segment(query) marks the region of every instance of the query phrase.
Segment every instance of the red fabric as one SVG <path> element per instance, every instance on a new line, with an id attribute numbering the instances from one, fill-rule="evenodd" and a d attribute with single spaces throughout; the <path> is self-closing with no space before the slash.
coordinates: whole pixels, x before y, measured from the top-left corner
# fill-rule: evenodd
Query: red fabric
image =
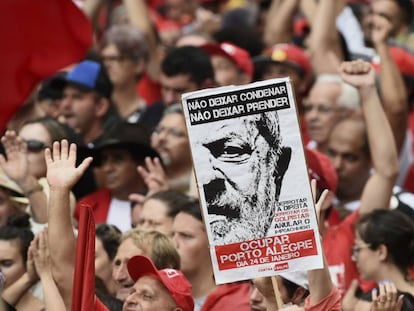
<path id="1" fill-rule="evenodd" d="M 86 196 L 79 200 L 75 208 L 74 214 L 74 218 L 78 221 L 80 220 L 80 213 L 86 206 L 90 207 L 93 211 L 95 223 L 104 223 L 106 222 L 112 196 L 111 192 L 107 188 L 102 188 L 91 194 Z"/>
<path id="2" fill-rule="evenodd" d="M 332 208 L 332 210 L 330 212 L 328 219 L 327 218 L 329 226 L 333 226 L 338 225 L 341 221 L 341 219 L 338 211 L 334 208 Z"/>
<path id="3" fill-rule="evenodd" d="M 92 30 L 89 22 L 85 16 L 71 0 L 0 0 L 0 12 L 3 12 L 0 22 L 0 34 L 3 44 L 0 54 L 0 66 L 2 77 L 0 84 L 1 99 L 0 104 L 0 131 L 4 130 L 6 124 L 22 105 L 37 84 L 60 69 L 83 58 L 92 42 Z"/>
<path id="4" fill-rule="evenodd" d="M 251 311 L 249 298 L 250 296 L 250 286 L 246 283 L 231 283 L 221 285 L 214 291 L 208 296 L 200 311 L 235 311 L 233 310 L 242 311 Z"/>
<path id="5" fill-rule="evenodd" d="M 88 311 L 92 310 L 99 311 L 110 311 L 95 295 L 95 223 L 92 208 L 86 205 L 80 211 L 80 218 L 79 223 L 76 256 L 73 289 L 72 306 L 71 311 Z"/>
<path id="6" fill-rule="evenodd" d="M 95 284 L 95 270 L 94 266 L 95 248 L 95 222 L 94 224 L 92 209 L 86 206 L 80 210 L 80 217 L 78 235 L 75 266 L 72 303 L 72 311 L 81 311 L 92 310 L 95 303 L 95 296 L 94 292 Z"/>
<path id="7" fill-rule="evenodd" d="M 333 283 L 337 286 L 342 296 L 344 295 L 353 279 L 358 279 L 360 284 L 361 289 L 365 292 L 375 287 L 375 283 L 362 280 L 355 263 L 352 259 L 352 251 L 351 249 L 354 244 L 354 239 L 355 237 L 353 228 L 354 224 L 360 216 L 357 210 L 344 219 L 338 226 L 329 226 L 326 233 L 322 239 L 322 243 Z"/>
<path id="8" fill-rule="evenodd" d="M 140 80 L 137 85 L 137 92 L 141 98 L 142 97 L 146 102 L 148 107 L 149 106 L 153 104 L 153 103 L 161 100 L 161 88 L 159 83 L 155 81 L 154 81 L 149 77 L 147 73 L 145 73 Z"/>
<path id="9" fill-rule="evenodd" d="M 341 303 L 341 296 L 339 290 L 334 286 L 329 294 L 325 298 L 313 305 L 310 304 L 310 296 L 307 297 L 305 301 L 305 310 L 308 311 L 340 311 L 342 310 Z"/>

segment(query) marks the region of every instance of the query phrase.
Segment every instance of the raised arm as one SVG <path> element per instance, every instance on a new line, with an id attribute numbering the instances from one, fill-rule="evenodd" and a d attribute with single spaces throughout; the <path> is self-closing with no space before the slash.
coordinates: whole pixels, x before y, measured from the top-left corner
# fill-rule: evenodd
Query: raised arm
<path id="1" fill-rule="evenodd" d="M 40 278 L 44 294 L 44 301 L 46 310 L 62 311 L 66 310 L 62 297 L 53 278 L 51 266 L 50 261 L 50 256 L 48 246 L 48 238 L 47 229 L 40 232 L 31 243 L 29 250 L 34 261 L 36 271 Z"/>
<path id="2" fill-rule="evenodd" d="M 76 168 L 76 144 L 69 145 L 67 140 L 62 140 L 62 143 L 54 142 L 53 146 L 53 150 L 46 149 L 45 153 L 47 168 L 47 179 L 50 187 L 49 210 L 49 223 L 48 228 L 49 236 L 48 240 L 53 276 L 57 284 L 65 303 L 66 307 L 70 307 L 76 249 L 76 242 L 71 221 L 70 203 L 69 195 L 72 188 L 89 166 L 93 158 L 87 158 Z"/>
<path id="3" fill-rule="evenodd" d="M 340 67 L 339 71 L 343 80 L 357 88 L 361 99 L 362 110 L 366 124 L 368 141 L 374 171 L 368 180 L 363 191 L 359 210 L 360 214 L 368 213 L 375 209 L 388 207 L 396 177 L 398 173 L 398 158 L 393 135 L 388 121 L 380 102 L 375 85 L 375 74 L 371 65 L 365 61 L 357 60 L 359 61 L 343 62 Z"/>
<path id="4" fill-rule="evenodd" d="M 393 60 L 389 51 L 388 40 L 392 26 L 389 20 L 382 16 L 378 15 L 373 15 L 373 21 L 372 40 L 380 60 L 380 87 L 384 109 L 391 126 L 396 143 L 397 151 L 400 152 L 405 138 L 407 128 L 408 118 L 407 90 L 406 90 L 402 76 Z"/>
<path id="5" fill-rule="evenodd" d="M 280 43 L 288 43 L 292 41 L 293 29 L 293 18 L 297 11 L 299 6 L 300 0 L 273 0 L 270 7 L 266 17 L 266 21 L 264 29 L 264 41 L 266 46 L 270 47 L 275 44 Z"/>
<path id="6" fill-rule="evenodd" d="M 146 2 L 142 0 L 122 0 L 127 9 L 129 19 L 131 24 L 141 30 L 145 35 L 148 41 L 149 49 L 149 61 L 147 71 L 150 76 L 154 81 L 158 81 L 159 76 L 160 72 L 160 63 L 161 61 L 159 53 L 158 42 L 156 33 L 156 29 L 153 24 L 150 18 L 150 14 L 146 5 Z"/>
<path id="7" fill-rule="evenodd" d="M 322 248 L 323 264 L 323 268 L 315 270 L 309 270 L 307 274 L 308 274 L 309 289 L 310 293 L 310 298 L 308 298 L 307 304 L 313 305 L 319 302 L 331 294 L 334 286 L 331 280 L 330 274 L 327 263 L 325 257 L 323 249 Z M 324 190 L 321 195 L 318 201 L 316 203 L 317 187 L 316 180 L 312 180 L 311 184 L 313 199 L 315 203 L 316 214 L 319 222 L 321 208 L 325 202 L 328 198 L 329 190 Z M 340 300 L 340 295 L 337 291 L 338 300 Z"/>
<path id="8" fill-rule="evenodd" d="M 96 20 L 99 12 L 105 3 L 105 1 L 101 0 L 86 0 L 83 2 L 82 9 L 85 14 L 90 20 L 94 24 Z"/>
<path id="9" fill-rule="evenodd" d="M 311 24 L 310 43 L 309 41 L 311 56 L 312 66 L 316 74 L 329 73 L 336 73 L 337 69 L 344 57 L 343 55 L 339 38 L 339 34 L 336 27 L 336 18 L 339 12 L 343 9 L 344 5 L 342 0 L 337 1 L 327 0 L 320 0 L 317 7 L 313 20 Z"/>
<path id="10" fill-rule="evenodd" d="M 7 159 L 2 155 L 0 155 L 0 164 L 4 171 L 8 176 L 11 179 L 20 187 L 25 195 L 29 200 L 31 215 L 34 221 L 41 223 L 47 223 L 47 203 L 46 194 L 42 191 L 42 187 L 37 178 L 29 173 L 29 165 L 27 157 L 27 144 L 13 131 L 7 131 L 1 139 L 3 145 L 6 153 Z"/>

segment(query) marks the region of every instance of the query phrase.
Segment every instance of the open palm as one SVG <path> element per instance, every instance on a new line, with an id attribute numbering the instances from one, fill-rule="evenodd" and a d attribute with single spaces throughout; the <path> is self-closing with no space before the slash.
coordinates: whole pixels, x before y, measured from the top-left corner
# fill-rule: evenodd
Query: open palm
<path id="1" fill-rule="evenodd" d="M 7 158 L 7 161 L 4 156 L 0 154 L 0 162 L 1 166 L 6 174 L 12 179 L 18 183 L 26 178 L 27 178 L 28 170 L 27 147 L 24 141 L 13 131 L 7 131 L 1 140 L 4 147 Z"/>
<path id="2" fill-rule="evenodd" d="M 52 150 L 46 148 L 45 154 L 47 169 L 47 180 L 51 188 L 62 189 L 71 189 L 84 173 L 89 166 L 93 158 L 87 158 L 76 168 L 76 145 L 74 144 L 69 145 L 68 140 L 63 140 L 60 142 L 54 142 L 53 145 Z"/>

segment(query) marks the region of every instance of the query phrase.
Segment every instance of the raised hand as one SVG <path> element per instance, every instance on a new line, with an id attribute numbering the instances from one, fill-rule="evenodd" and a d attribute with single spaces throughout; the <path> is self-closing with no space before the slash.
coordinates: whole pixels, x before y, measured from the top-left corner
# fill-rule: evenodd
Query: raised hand
<path id="1" fill-rule="evenodd" d="M 359 283 L 358 285 L 358 280 L 354 279 L 351 283 L 342 301 L 342 307 L 343 311 L 351 311 L 355 310 L 355 306 L 357 305 L 359 301 L 356 295 L 356 293 L 358 289 Z"/>
<path id="2" fill-rule="evenodd" d="M 49 255 L 49 251 L 47 241 L 47 228 L 43 231 L 39 232 L 39 233 L 32 242 L 29 249 L 32 253 L 34 264 L 36 271 L 40 278 L 45 275 L 52 276 L 51 265 Z"/>
<path id="3" fill-rule="evenodd" d="M 148 188 L 148 193 L 154 193 L 159 191 L 166 190 L 169 188 L 167 183 L 167 179 L 165 171 L 159 159 L 160 158 L 154 158 L 146 157 L 145 162 L 145 167 L 141 166 L 137 167 L 138 172 L 141 176 L 146 184 Z"/>
<path id="4" fill-rule="evenodd" d="M 355 61 L 343 62 L 339 68 L 339 72 L 343 81 L 353 86 L 358 89 L 366 87 L 375 87 L 375 73 L 370 63 L 366 62 L 362 60 L 357 60 Z"/>
<path id="5" fill-rule="evenodd" d="M 146 196 L 139 194 L 131 194 L 128 198 L 132 201 L 139 204 L 142 204 L 146 197 L 154 193 L 165 190 L 168 190 L 169 188 L 165 171 L 162 165 L 160 160 L 158 158 L 154 158 L 146 157 L 145 162 L 145 166 L 138 166 L 137 170 L 143 179 L 148 189 Z"/>
<path id="6" fill-rule="evenodd" d="M 379 288 L 379 296 L 375 288 L 372 292 L 372 305 L 370 311 L 399 311 L 402 309 L 403 301 L 403 295 L 398 295 L 396 287 L 394 283 L 389 281 L 380 283 Z"/>
<path id="7" fill-rule="evenodd" d="M 45 154 L 47 169 L 47 180 L 51 189 L 59 189 L 70 190 L 76 183 L 84 173 L 92 161 L 91 157 L 84 159 L 80 165 L 76 168 L 76 145 L 72 143 L 70 146 L 67 140 L 63 140 L 59 143 L 57 141 L 53 143 L 52 151 L 48 148 L 46 149 Z"/>
<path id="8" fill-rule="evenodd" d="M 28 249 L 28 254 L 26 265 L 26 272 L 30 281 L 33 283 L 37 282 L 39 280 L 40 276 L 37 272 L 36 265 L 35 267 L 34 252 L 35 245 L 37 242 L 37 237 L 35 237 L 32 241 Z"/>
<path id="9" fill-rule="evenodd" d="M 327 200 L 330 194 L 329 190 L 325 189 L 320 196 L 318 200 L 317 199 L 317 182 L 314 178 L 311 181 L 311 187 L 313 200 L 315 205 L 317 221 L 319 223 L 321 211 L 324 209 L 325 204 L 329 204 L 332 202 Z"/>
<path id="10" fill-rule="evenodd" d="M 6 174 L 13 180 L 18 184 L 23 181 L 27 176 L 29 170 L 27 156 L 27 146 L 25 142 L 17 135 L 15 131 L 7 131 L 1 139 L 3 145 L 6 153 L 7 159 L 2 155 L 0 155 L 0 164 Z"/>

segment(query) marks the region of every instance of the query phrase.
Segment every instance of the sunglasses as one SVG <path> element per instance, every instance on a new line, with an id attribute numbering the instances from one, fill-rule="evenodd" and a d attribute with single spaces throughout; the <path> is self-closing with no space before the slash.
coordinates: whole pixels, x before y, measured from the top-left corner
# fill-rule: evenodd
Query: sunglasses
<path id="1" fill-rule="evenodd" d="M 25 142 L 27 146 L 28 151 L 33 152 L 39 152 L 47 148 L 47 145 L 43 142 L 36 140 L 26 140 Z"/>

